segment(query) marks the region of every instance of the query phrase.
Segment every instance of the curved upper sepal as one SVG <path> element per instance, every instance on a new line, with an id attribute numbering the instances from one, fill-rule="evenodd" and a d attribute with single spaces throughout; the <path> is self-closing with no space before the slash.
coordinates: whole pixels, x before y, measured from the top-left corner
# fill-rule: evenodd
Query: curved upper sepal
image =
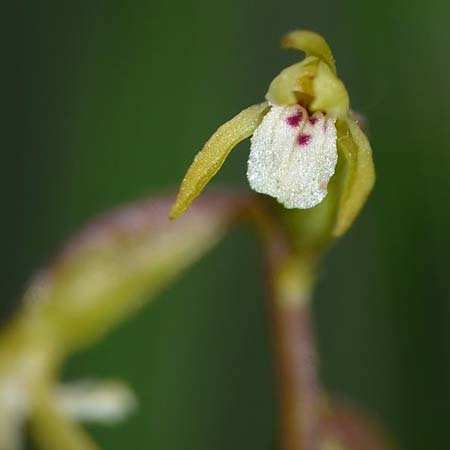
<path id="1" fill-rule="evenodd" d="M 254 197 L 231 191 L 227 193 L 212 193 L 201 198 L 189 212 L 178 221 L 170 221 L 167 217 L 167 211 L 173 200 L 173 196 L 143 201 L 121 208 L 94 221 L 68 242 L 50 266 L 36 275 L 25 295 L 24 309 L 20 315 L 23 322 L 30 324 L 29 329 L 35 329 L 36 322 L 66 352 L 91 343 L 118 322 L 123 320 L 151 298 L 199 258 L 221 238 L 229 225 L 249 210 L 249 204 Z"/>
<path id="2" fill-rule="evenodd" d="M 286 48 L 293 48 L 304 52 L 308 56 L 314 56 L 326 62 L 332 71 L 336 74 L 336 69 L 335 60 L 331 50 L 326 41 L 322 36 L 314 32 L 306 30 L 296 30 L 286 34 L 282 41 L 282 46 Z"/>
<path id="3" fill-rule="evenodd" d="M 232 119 L 221 126 L 219 128 L 206 143 L 203 148 L 196 156 L 188 170 L 182 182 L 175 202 L 171 209 L 169 217 L 173 219 L 181 215 L 190 205 L 193 201 L 202 191 L 206 185 L 219 170 L 232 149 L 240 142 L 252 135 L 269 108 L 268 104 L 266 102 L 252 106 L 244 110 Z"/>
<path id="4" fill-rule="evenodd" d="M 337 146 L 339 159 L 343 166 L 343 171 L 338 202 L 337 213 L 334 227 L 332 233 L 334 237 L 339 237 L 345 233 L 358 215 L 365 203 L 375 183 L 375 172 L 371 147 L 368 140 L 356 122 L 349 118 L 335 122 L 338 132 L 338 139 Z"/>

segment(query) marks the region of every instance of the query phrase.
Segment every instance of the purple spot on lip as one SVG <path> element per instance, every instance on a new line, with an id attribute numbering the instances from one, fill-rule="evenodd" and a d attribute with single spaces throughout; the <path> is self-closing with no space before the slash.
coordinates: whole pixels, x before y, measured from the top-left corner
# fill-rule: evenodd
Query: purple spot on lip
<path id="1" fill-rule="evenodd" d="M 317 117 L 310 117 L 308 120 L 311 125 L 315 125 L 317 123 L 318 119 Z"/>
<path id="2" fill-rule="evenodd" d="M 311 135 L 301 133 L 298 137 L 298 144 L 302 146 L 309 144 L 309 143 L 311 140 Z"/>
<path id="3" fill-rule="evenodd" d="M 302 119 L 303 114 L 302 111 L 299 110 L 292 116 L 287 117 L 286 122 L 287 120 L 288 125 L 292 126 L 293 127 L 297 127 L 301 121 Z"/>

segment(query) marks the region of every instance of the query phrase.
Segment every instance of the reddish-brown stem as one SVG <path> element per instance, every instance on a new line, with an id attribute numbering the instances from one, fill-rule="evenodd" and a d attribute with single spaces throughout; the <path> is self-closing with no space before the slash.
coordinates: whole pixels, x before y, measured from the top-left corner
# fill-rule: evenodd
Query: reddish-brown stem
<path id="1" fill-rule="evenodd" d="M 347 404 L 330 400 L 324 394 L 320 386 L 317 373 L 313 323 L 311 315 L 311 299 L 317 255 L 306 250 L 300 251 L 293 245 L 288 231 L 266 209 L 257 204 L 252 211 L 265 245 L 269 293 L 269 307 L 273 339 L 273 348 L 278 389 L 281 448 L 285 450 L 318 450 L 331 449 L 354 450 L 386 450 L 394 448 L 380 431 L 375 423 Z"/>
<path id="2" fill-rule="evenodd" d="M 319 445 L 318 431 L 319 427 L 319 394 L 316 377 L 314 344 L 309 308 L 306 304 L 298 309 L 289 310 L 272 304 L 273 331 L 275 342 L 275 356 L 278 378 L 281 419 L 281 435 L 283 450 L 317 450 Z"/>
<path id="3" fill-rule="evenodd" d="M 270 296 L 270 313 L 272 322 L 276 371 L 279 397 L 281 442 L 283 450 L 318 450 L 320 443 L 319 433 L 320 397 L 316 369 L 316 357 L 310 310 L 310 300 L 312 279 L 311 268 L 307 261 L 299 259 L 291 251 L 288 243 L 281 237 L 271 232 L 271 236 L 267 243 L 268 256 L 267 254 Z"/>

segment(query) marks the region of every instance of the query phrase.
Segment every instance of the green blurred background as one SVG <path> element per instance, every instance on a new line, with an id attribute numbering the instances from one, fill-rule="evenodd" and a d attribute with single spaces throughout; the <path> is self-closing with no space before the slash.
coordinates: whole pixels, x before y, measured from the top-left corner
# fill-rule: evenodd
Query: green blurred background
<path id="1" fill-rule="evenodd" d="M 448 295 L 450 240 L 449 180 L 450 166 L 450 4 L 447 0 L 419 1 L 394 0 L 241 1 L 210 2 L 205 0 L 52 2 L 44 1 L 30 2 L 25 11 L 25 71 L 27 110 L 24 125 L 26 145 L 13 152 L 4 152 L 4 183 L 8 190 L 2 245 L 2 313 L 5 318 L 13 308 L 31 271 L 48 258 L 65 237 L 91 216 L 120 203 L 176 185 L 195 152 L 217 126 L 244 107 L 262 100 L 271 79 L 285 66 L 299 59 L 299 54 L 279 50 L 280 35 L 293 28 L 309 28 L 324 34 L 335 52 L 339 71 L 350 91 L 353 107 L 367 115 L 378 174 L 377 186 L 366 209 L 349 235 L 339 242 L 323 264 L 315 305 L 323 381 L 331 390 L 345 394 L 381 418 L 406 450 L 450 449 L 450 304 Z M 105 450 L 123 449 L 186 450 L 276 449 L 276 407 L 261 277 L 261 253 L 255 238 L 245 229 L 236 231 L 156 301 L 93 348 L 70 359 L 64 378 L 121 376 L 132 384 L 140 399 L 140 411 L 118 427 L 92 427 L 93 435 Z M 218 184 L 244 184 L 248 143 L 240 145 L 214 183 Z"/>

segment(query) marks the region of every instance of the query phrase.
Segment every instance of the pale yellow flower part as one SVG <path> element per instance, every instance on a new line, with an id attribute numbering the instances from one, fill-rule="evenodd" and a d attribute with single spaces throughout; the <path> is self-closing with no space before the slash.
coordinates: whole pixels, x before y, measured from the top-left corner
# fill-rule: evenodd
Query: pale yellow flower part
<path id="1" fill-rule="evenodd" d="M 231 151 L 238 143 L 251 136 L 260 123 L 268 109 L 268 104 L 265 102 L 245 109 L 232 119 L 221 126 L 219 128 L 206 143 L 203 148 L 196 156 L 188 170 L 183 180 L 176 200 L 171 210 L 169 217 L 173 219 L 181 215 L 189 207 L 192 202 L 202 191 L 206 185 L 211 179 L 220 169 Z"/>
<path id="2" fill-rule="evenodd" d="M 336 69 L 335 60 L 331 50 L 326 41 L 322 36 L 314 32 L 306 30 L 296 30 L 286 34 L 286 35 L 282 40 L 282 46 L 285 48 L 293 48 L 304 52 L 308 56 L 314 56 L 326 62 L 333 72 L 336 74 Z"/>
<path id="3" fill-rule="evenodd" d="M 288 106 L 298 104 L 299 98 L 302 95 L 312 101 L 313 95 L 313 80 L 317 72 L 317 66 L 319 62 L 318 58 L 311 56 L 300 62 L 286 68 L 276 77 L 272 81 L 267 92 L 266 97 L 270 104 L 280 106 Z"/>
<path id="4" fill-rule="evenodd" d="M 347 116 L 349 111 L 349 97 L 344 84 L 332 71 L 326 64 L 320 61 L 317 66 L 317 72 L 312 83 L 313 85 L 313 100 L 310 106 L 311 111 L 324 111 L 334 117 L 339 117 L 343 118 Z"/>
<path id="5" fill-rule="evenodd" d="M 345 119 L 344 129 L 347 128 L 346 133 L 338 139 L 338 148 L 339 158 L 345 158 L 347 166 L 347 173 L 346 177 L 340 198 L 334 228 L 332 233 L 334 237 L 338 237 L 344 234 L 355 220 L 366 201 L 373 188 L 376 179 L 371 147 L 369 141 L 356 122 L 351 119 Z"/>
<path id="6" fill-rule="evenodd" d="M 313 56 L 309 56 L 305 60 L 286 68 L 271 82 L 266 98 L 270 103 L 279 106 L 288 106 L 300 103 L 307 104 L 311 112 L 322 111 L 327 113 L 334 117 L 338 117 L 342 118 L 346 117 L 349 111 L 349 97 L 344 84 L 326 63 Z"/>

